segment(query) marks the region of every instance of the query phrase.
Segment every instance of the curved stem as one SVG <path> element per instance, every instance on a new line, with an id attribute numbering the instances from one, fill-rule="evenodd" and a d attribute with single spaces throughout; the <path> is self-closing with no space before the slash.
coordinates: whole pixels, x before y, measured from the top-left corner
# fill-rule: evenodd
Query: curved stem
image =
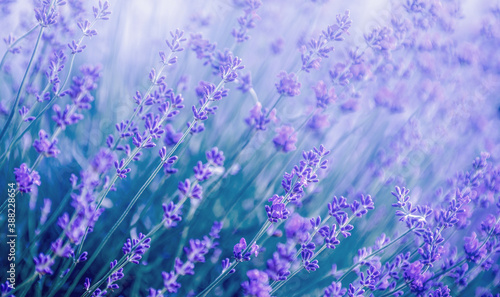
<path id="1" fill-rule="evenodd" d="M 207 296 L 208 293 L 219 283 L 228 275 L 230 271 L 236 267 L 240 262 L 236 261 L 235 261 L 222 273 L 212 282 L 200 293 L 196 296 L 202 297 Z M 267 219 L 266 222 L 252 240 L 247 246 L 247 248 L 241 253 L 243 254 L 247 253 L 249 249 L 250 250 L 254 243 L 256 243 L 260 238 L 267 230 L 271 225 L 271 224 Z"/>
<path id="2" fill-rule="evenodd" d="M 39 274 L 38 273 L 34 273 L 32 276 L 27 279 L 22 283 L 14 289 L 9 292 L 9 294 L 12 294 L 18 291 L 27 286 L 28 286 L 26 289 L 21 295 L 22 296 L 26 295 L 27 291 L 31 286 L 33 282 Z"/>
<path id="3" fill-rule="evenodd" d="M 128 263 L 127 259 L 128 253 L 127 255 L 123 255 L 121 259 L 117 261 L 117 265 L 111 270 L 95 284 L 86 292 L 81 296 L 88 296 L 88 295 L 93 293 L 97 288 L 99 288 L 102 283 L 112 274 L 122 267 L 127 263 Z M 138 246 L 148 238 L 155 234 L 164 224 L 166 222 L 163 220 L 158 224 L 141 240 L 136 245 L 129 254 L 133 252 L 137 247 Z M 65 296 L 69 296 L 67 291 Z"/>
<path id="4" fill-rule="evenodd" d="M 21 41 L 37 28 L 41 25 L 37 24 L 34 26 L 24 34 L 13 42 L 7 49 L 2 58 L 0 62 L 0 70 L 2 69 L 7 55 L 12 48 L 13 48 Z"/>
<path id="5" fill-rule="evenodd" d="M 216 286 L 228 275 L 230 271 L 236 267 L 240 262 L 235 261 L 214 280 L 211 284 L 200 293 L 196 296 L 199 297 L 204 297 Z"/>
<path id="6" fill-rule="evenodd" d="M 105 238 L 101 243 L 90 259 L 86 261 L 86 265 L 84 267 L 77 276 L 74 281 L 72 285 L 66 294 L 67 297 L 74 289 L 76 285 L 83 275 L 87 269 L 88 269 L 111 236 L 125 218 L 128 213 L 135 204 L 144 191 L 147 189 L 153 180 L 162 168 L 165 161 L 169 159 L 180 145 L 190 133 L 195 124 L 200 120 L 195 119 L 186 130 L 182 136 L 176 144 L 164 158 L 140 189 L 129 204 L 124 212 L 108 233 Z M 200 110 L 203 111 L 207 108 L 211 100 L 207 100 Z M 218 91 L 223 85 L 225 81 L 221 81 L 214 92 Z M 83 247 L 83 240 L 80 246 L 79 251 L 81 251 Z M 109 190 L 112 185 L 112 182 L 108 188 Z M 135 154 L 131 155 L 135 157 Z M 101 197 L 105 198 L 105 195 Z"/>
<path id="7" fill-rule="evenodd" d="M 52 287 L 47 296 L 48 297 L 53 297 L 57 292 L 63 284 L 65 284 L 67 280 L 70 276 L 76 266 L 77 262 L 75 261 L 74 260 L 72 264 L 71 262 L 71 266 L 64 276 L 65 277 L 59 278 L 54 282 L 56 283 L 51 286 Z M 64 264 L 62 271 L 64 271 L 68 268 L 68 264 L 66 264 L 65 266 Z"/>
<path id="8" fill-rule="evenodd" d="M 6 151 L 4 152 L 0 158 L 0 167 L 4 162 L 9 155 L 11 149 L 17 142 L 21 140 L 24 135 L 37 120 L 41 118 L 41 117 L 46 111 L 48 109 L 52 106 L 55 101 L 55 95 L 49 102 L 38 114 L 33 121 L 30 121 L 24 130 L 16 137 L 14 139 L 10 144 Z"/>
<path id="9" fill-rule="evenodd" d="M 58 208 L 52 213 L 50 217 L 35 236 L 28 247 L 27 247 L 21 255 L 21 261 L 26 259 L 26 253 L 28 253 L 34 246 L 39 240 L 42 235 L 48 228 L 52 226 L 53 222 L 57 219 L 59 214 L 61 213 L 65 206 L 71 196 L 71 191 L 69 191 L 65 196 L 63 199 L 59 204 Z"/>
<path id="10" fill-rule="evenodd" d="M 275 293 L 278 289 L 279 289 L 285 284 L 286 284 L 287 281 L 297 274 L 297 273 L 301 271 L 301 268 L 300 268 L 295 271 L 286 279 L 278 284 L 270 293 L 271 294 Z"/>
<path id="11" fill-rule="evenodd" d="M 20 85 L 15 99 L 8 118 L 5 123 L 4 127 L 0 133 L 0 140 L 2 140 L 3 136 L 5 136 L 7 130 L 9 126 L 9 125 L 13 118 L 16 110 L 22 93 L 24 89 L 24 85 L 29 72 L 30 72 L 36 52 L 40 43 L 41 38 L 43 34 L 44 28 L 45 27 L 41 27 L 38 35 L 37 40 L 27 67 Z"/>
<path id="12" fill-rule="evenodd" d="M 408 230 L 397 238 L 389 243 L 378 250 L 373 252 L 364 258 L 364 259 L 368 259 L 381 252 L 395 243 L 401 239 L 409 233 L 416 228 L 413 228 Z M 337 281 L 340 282 L 353 270 L 358 266 L 359 266 L 359 263 L 356 263 L 351 266 Z"/>

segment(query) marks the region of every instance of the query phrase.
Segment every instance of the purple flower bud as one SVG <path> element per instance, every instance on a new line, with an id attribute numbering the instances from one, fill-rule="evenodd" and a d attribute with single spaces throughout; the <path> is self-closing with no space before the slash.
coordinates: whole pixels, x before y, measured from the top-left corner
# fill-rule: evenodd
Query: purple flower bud
<path id="1" fill-rule="evenodd" d="M 39 24 L 43 27 L 47 27 L 56 23 L 56 19 L 58 15 L 57 11 L 55 6 L 51 8 L 51 3 L 45 0 L 40 8 L 35 8 L 35 17 Z"/>
<path id="2" fill-rule="evenodd" d="M 282 127 L 276 129 L 277 135 L 273 138 L 273 142 L 277 150 L 281 150 L 286 153 L 292 151 L 296 150 L 295 144 L 297 141 L 297 136 L 293 127 L 284 125 L 286 126 L 280 126 Z"/>
<path id="3" fill-rule="evenodd" d="M 198 161 L 197 165 L 193 168 L 195 176 L 196 179 L 201 182 L 207 180 L 212 174 L 212 172 L 209 166 L 209 164 L 204 164 L 200 161 Z"/>
<path id="4" fill-rule="evenodd" d="M 190 239 L 189 243 L 189 247 L 184 247 L 184 251 L 187 255 L 187 259 L 192 262 L 205 262 L 205 256 L 208 252 L 209 251 L 204 241 L 197 239 Z"/>
<path id="5" fill-rule="evenodd" d="M 70 257 L 73 255 L 73 251 L 68 243 L 64 244 L 61 238 L 60 238 L 53 242 L 51 246 L 52 253 L 53 251 L 55 255 L 59 257 L 69 258 Z"/>
<path id="6" fill-rule="evenodd" d="M 243 238 L 241 238 L 239 242 L 239 243 L 236 244 L 233 249 L 233 253 L 237 261 L 249 261 L 251 253 L 248 252 L 243 255 L 242 253 L 246 250 L 247 246 L 246 240 Z"/>
<path id="7" fill-rule="evenodd" d="M 175 204 L 171 201 L 168 205 L 164 204 L 162 205 L 164 213 L 164 224 L 166 228 L 168 228 L 175 227 L 177 223 L 176 222 L 182 221 L 180 216 L 181 214 L 180 210 L 176 210 L 176 208 Z"/>
<path id="8" fill-rule="evenodd" d="M 78 262 L 83 262 L 87 260 L 88 252 L 84 251 L 80 256 L 79 255 Z"/>
<path id="9" fill-rule="evenodd" d="M 177 277 L 174 271 L 172 271 L 168 273 L 166 272 L 162 272 L 163 282 L 164 280 L 164 286 L 169 293 L 176 293 L 181 286 L 180 284 L 176 282 Z"/>
<path id="10" fill-rule="evenodd" d="M 269 279 L 268 275 L 264 272 L 255 269 L 247 272 L 247 277 L 248 275 L 249 280 L 242 283 L 241 285 L 243 289 L 245 296 L 261 296 L 263 297 L 268 296 L 272 289 L 269 283 Z"/>
<path id="11" fill-rule="evenodd" d="M 471 261 L 475 263 L 479 263 L 481 259 L 482 259 L 486 256 L 487 252 L 485 245 L 480 248 L 481 243 L 477 240 L 477 236 L 475 232 L 474 231 L 470 237 L 465 237 L 464 239 L 465 243 L 464 246 L 464 250 L 466 254 L 467 260 Z"/>
<path id="12" fill-rule="evenodd" d="M 176 132 L 171 124 L 167 124 L 165 127 L 166 132 L 165 135 L 164 141 L 167 146 L 172 146 L 176 144 L 181 138 L 183 134 L 184 133 L 178 132 Z"/>
<path id="13" fill-rule="evenodd" d="M 265 131 L 267 127 L 265 126 L 272 121 L 276 121 L 276 111 L 274 108 L 268 115 L 268 111 L 266 108 L 262 109 L 262 104 L 258 101 L 255 106 L 250 110 L 250 114 L 249 117 L 245 118 L 245 121 L 249 126 L 254 127 L 258 130 Z"/>
<path id="14" fill-rule="evenodd" d="M 291 97 L 295 96 L 300 95 L 300 89 L 301 85 L 299 81 L 298 82 L 298 77 L 293 73 L 289 74 L 285 71 L 281 71 L 277 78 L 281 79 L 275 85 L 279 94 Z"/>
<path id="15" fill-rule="evenodd" d="M 111 13 L 109 10 L 109 3 L 108 1 L 104 1 L 104 3 L 101 2 L 101 0 L 99 0 L 99 7 L 92 7 L 94 16 L 96 19 L 105 20 L 109 20 L 108 14 L 109 16 Z"/>
<path id="16" fill-rule="evenodd" d="M 324 291 L 324 297 L 341 297 L 345 295 L 348 289 L 342 288 L 341 282 L 332 282 Z"/>
<path id="17" fill-rule="evenodd" d="M 18 189 L 19 191 L 24 193 L 28 193 L 32 191 L 34 186 L 40 186 L 41 184 L 40 177 L 37 171 L 33 170 L 34 171 L 30 171 L 25 163 L 23 163 L 19 168 L 15 168 L 14 171 L 15 178 L 18 185 Z"/>
<path id="18" fill-rule="evenodd" d="M 332 86 L 328 91 L 326 85 L 323 81 L 319 81 L 313 89 L 315 93 L 316 99 L 317 101 L 316 106 L 324 109 L 330 104 L 335 102 L 337 98 L 337 95 L 335 94 L 335 90 Z"/>
<path id="19" fill-rule="evenodd" d="M 35 265 L 35 268 L 36 272 L 42 275 L 45 274 L 53 274 L 53 270 L 52 272 L 51 267 L 55 262 L 49 255 L 46 255 L 42 253 L 41 252 L 37 258 L 36 256 L 33 260 Z"/>
<path id="20" fill-rule="evenodd" d="M 224 164 L 225 156 L 224 158 L 224 153 L 221 151 L 216 147 L 215 147 L 210 150 L 206 152 L 206 157 L 208 162 L 219 166 L 223 166 Z"/>
<path id="21" fill-rule="evenodd" d="M 174 267 L 176 274 L 181 275 L 194 275 L 194 265 L 192 262 L 188 261 L 184 262 L 184 263 L 178 258 L 176 258 Z"/>

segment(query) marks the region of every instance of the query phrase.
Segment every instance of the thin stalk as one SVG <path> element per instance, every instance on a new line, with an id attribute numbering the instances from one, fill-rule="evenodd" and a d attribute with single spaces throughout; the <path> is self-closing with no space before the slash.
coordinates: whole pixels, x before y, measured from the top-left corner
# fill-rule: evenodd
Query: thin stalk
<path id="1" fill-rule="evenodd" d="M 397 238 L 381 248 L 381 249 L 378 250 L 373 252 L 363 259 L 368 259 L 381 252 L 395 243 L 401 239 L 413 230 L 414 228 L 408 230 Z M 358 266 L 359 266 L 359 263 L 357 263 L 353 265 L 338 279 L 338 282 L 340 282 L 353 270 Z"/>
<path id="2" fill-rule="evenodd" d="M 197 295 L 197 297 L 202 297 L 207 296 L 208 293 L 227 276 L 231 270 L 235 268 L 240 262 L 236 261 L 232 262 L 230 266 L 213 281 L 209 284 L 209 286 L 205 288 L 202 292 Z M 247 246 L 247 248 L 241 254 L 245 254 L 252 246 L 267 230 L 271 225 L 271 224 L 267 219 L 266 222 L 252 240 Z"/>
<path id="3" fill-rule="evenodd" d="M 321 227 L 317 227 L 313 232 L 311 235 L 310 240 L 305 243 L 305 245 L 306 245 L 312 241 L 314 237 L 317 233 Z M 297 252 L 295 256 L 295 258 L 299 258 L 298 257 L 303 249 L 302 246 Z M 323 222 L 322 226 L 323 226 L 327 225 L 325 224 L 331 217 L 329 214 L 326 219 Z"/>
<path id="4" fill-rule="evenodd" d="M 29 72 L 31 69 L 36 52 L 40 43 L 41 38 L 43 34 L 44 28 L 45 27 L 41 27 L 38 35 L 37 40 L 27 67 L 20 85 L 15 99 L 8 118 L 7 119 L 4 127 L 0 133 L 0 141 L 2 140 L 5 135 L 10 123 L 12 120 L 17 109 L 18 104 L 22 93 L 24 89 L 24 85 Z"/>
<path id="5" fill-rule="evenodd" d="M 16 137 L 14 139 L 9 145 L 9 146 L 5 152 L 4 152 L 0 158 L 0 167 L 4 163 L 6 159 L 9 155 L 11 149 L 17 142 L 21 140 L 22 137 L 30 128 L 41 116 L 50 107 L 54 101 L 55 96 L 40 112 L 35 118 L 34 120 L 29 122 L 25 129 Z M 15 134 L 17 135 L 17 131 Z"/>
<path id="6" fill-rule="evenodd" d="M 38 273 L 34 273 L 33 275 L 24 281 L 18 286 L 14 289 L 9 292 L 9 294 L 13 294 L 18 291 L 26 287 L 26 290 L 20 294 L 22 294 L 23 295 L 19 295 L 22 297 L 26 295 L 27 291 L 31 286 L 33 282 L 39 274 Z"/>
<path id="7" fill-rule="evenodd" d="M 71 196 L 71 191 L 67 193 L 63 199 L 59 204 L 58 208 L 52 213 L 50 217 L 45 223 L 39 231 L 31 242 L 29 246 L 25 249 L 21 256 L 22 261 L 23 259 L 25 260 L 27 255 L 25 254 L 31 251 L 31 250 L 38 241 L 42 235 L 52 224 L 58 217 L 58 216 L 62 211 L 67 202 Z"/>
<path id="8" fill-rule="evenodd" d="M 140 104 L 135 108 L 133 113 L 125 127 L 124 131 L 128 130 L 133 120 L 137 115 L 142 108 L 144 103 L 146 100 L 142 100 Z M 153 89 L 156 85 L 153 81 L 144 95 L 144 99 L 151 93 Z M 154 80 L 158 79 L 166 66 L 165 64 L 160 68 L 159 72 Z M 122 139 L 121 136 L 115 143 L 112 149 L 114 151 L 117 147 Z M 169 60 L 170 59 L 172 52 L 169 56 Z"/>
<path id="9" fill-rule="evenodd" d="M 271 156 L 262 169 L 249 178 L 249 180 L 234 197 L 238 197 L 232 203 L 232 205 L 228 211 L 227 211 L 225 216 L 223 220 L 227 219 L 227 216 L 231 213 L 234 208 L 241 205 L 239 202 L 243 199 L 243 195 L 246 191 L 252 184 L 255 180 L 272 162 L 274 158 L 278 155 L 278 150 L 271 155 Z M 241 223 L 244 221 L 242 219 Z"/>
<path id="10" fill-rule="evenodd" d="M 282 281 L 273 289 L 272 290 L 270 293 L 271 294 L 275 293 L 278 290 L 285 284 L 287 284 L 285 283 L 299 272 L 301 271 L 301 268 L 300 268 L 298 269 L 292 273 L 288 278 L 283 281 Z"/>
<path id="11" fill-rule="evenodd" d="M 52 285 L 48 295 L 45 296 L 48 297 L 53 297 L 57 292 L 63 284 L 65 284 L 68 278 L 69 278 L 73 271 L 76 266 L 77 262 L 75 261 L 73 261 L 69 270 L 62 278 L 60 277 L 56 280 L 55 284 Z M 62 271 L 65 271 L 68 267 L 67 263 L 63 268 Z"/>
<path id="12" fill-rule="evenodd" d="M 95 284 L 86 292 L 81 296 L 88 296 L 88 294 L 92 294 L 97 288 L 99 288 L 102 283 L 112 274 L 127 264 L 128 262 L 127 258 L 128 254 L 127 255 L 123 255 L 121 259 L 117 261 L 117 265 L 111 270 Z M 161 227 L 165 224 L 165 220 L 163 220 L 158 224 L 141 240 L 134 247 L 130 253 L 132 253 L 138 245 L 145 241 L 148 237 L 149 238 L 162 228 Z M 69 296 L 67 291 L 65 296 Z M 180 207 L 181 203 L 177 206 Z"/>
<path id="13" fill-rule="evenodd" d="M 214 280 L 211 284 L 195 297 L 204 297 L 216 286 L 228 275 L 230 271 L 236 267 L 240 262 L 235 261 Z"/>
<path id="14" fill-rule="evenodd" d="M 195 119 L 186 130 L 182 136 L 173 148 L 169 152 L 156 168 L 154 172 L 150 176 L 140 189 L 138 193 L 134 197 L 127 207 L 125 211 L 114 225 L 110 230 L 95 252 L 93 253 L 91 258 L 87 260 L 84 267 L 77 276 L 72 285 L 68 291 L 65 296 L 69 296 L 69 295 L 74 289 L 76 285 L 81 278 L 85 272 L 90 266 L 96 258 L 98 254 L 102 249 L 116 229 L 120 225 L 136 202 L 142 194 L 147 188 L 162 168 L 165 161 L 169 159 L 184 140 L 190 133 L 195 124 L 200 120 Z M 224 84 L 224 80 L 222 80 L 216 88 L 214 92 L 216 92 L 222 88 Z M 208 106 L 211 100 L 207 100 L 205 104 L 202 106 L 201 111 L 204 111 Z M 80 246 L 79 251 L 81 251 L 83 247 L 83 241 Z M 111 183 L 106 193 L 108 192 L 112 184 Z"/>

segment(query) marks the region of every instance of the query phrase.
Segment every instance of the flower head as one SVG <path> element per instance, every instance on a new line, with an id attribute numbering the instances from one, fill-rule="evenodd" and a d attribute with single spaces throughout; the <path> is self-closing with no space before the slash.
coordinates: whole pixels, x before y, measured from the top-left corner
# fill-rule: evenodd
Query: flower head
<path id="1" fill-rule="evenodd" d="M 32 191 L 35 185 L 36 186 L 40 186 L 41 184 L 40 177 L 37 171 L 34 170 L 30 171 L 28 167 L 24 162 L 19 168 L 15 168 L 14 171 L 16 181 L 18 185 L 18 189 L 20 192 L 27 193 Z"/>
<path id="2" fill-rule="evenodd" d="M 289 74 L 285 71 L 281 71 L 279 75 L 278 74 L 279 82 L 275 84 L 276 87 L 279 94 L 291 97 L 295 96 L 300 95 L 300 92 L 301 84 L 298 80 L 298 78 L 295 73 L 291 73 Z"/>

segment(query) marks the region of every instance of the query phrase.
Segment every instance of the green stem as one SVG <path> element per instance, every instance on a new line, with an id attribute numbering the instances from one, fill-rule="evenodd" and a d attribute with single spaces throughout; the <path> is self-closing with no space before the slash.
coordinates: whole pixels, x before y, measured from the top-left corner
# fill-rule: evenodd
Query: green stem
<path id="1" fill-rule="evenodd" d="M 299 272 L 300 272 L 302 268 L 303 267 L 299 268 L 295 271 L 288 277 L 284 280 L 278 283 L 278 284 L 275 288 L 274 287 L 270 293 L 271 294 L 275 293 L 278 290 L 290 279 L 294 276 Z"/>
<path id="2" fill-rule="evenodd" d="M 24 281 L 18 286 L 14 289 L 9 292 L 9 294 L 13 294 L 18 291 L 22 289 L 27 286 L 26 290 L 23 292 L 21 296 L 22 296 L 26 295 L 27 291 L 31 286 L 33 282 L 39 274 L 38 273 L 34 273 L 33 275 Z"/>
<path id="3" fill-rule="evenodd" d="M 149 96 L 156 84 L 155 84 L 157 80 L 161 75 L 163 71 L 166 66 L 166 64 L 164 64 L 160 69 L 156 77 L 155 77 L 154 81 L 152 81 L 148 89 L 145 94 L 144 93 L 143 99 L 145 99 Z M 141 109 L 143 105 L 146 100 L 142 100 L 140 104 L 136 107 L 125 128 L 124 131 L 128 130 L 133 120 L 137 115 Z M 122 139 L 121 136 L 115 143 L 112 149 L 114 151 L 119 144 Z M 169 57 L 168 55 L 167 61 L 169 61 L 173 53 L 174 52 L 170 52 Z M 148 112 L 143 112 L 146 113 Z"/>
<path id="4" fill-rule="evenodd" d="M 26 259 L 27 256 L 26 253 L 30 252 L 33 248 L 36 243 L 37 243 L 44 232 L 50 227 L 51 227 L 53 222 L 57 219 L 59 214 L 61 213 L 65 206 L 71 196 L 71 191 L 69 191 L 60 203 L 56 211 L 53 212 L 50 217 L 35 236 L 28 247 L 25 249 L 21 256 L 21 261 Z"/>
<path id="5" fill-rule="evenodd" d="M 41 27 L 38 35 L 37 40 L 27 67 L 20 85 L 15 99 L 8 118 L 5 123 L 4 127 L 0 133 L 0 141 L 3 139 L 10 123 L 12 120 L 17 109 L 20 98 L 23 91 L 25 82 L 32 65 L 33 65 L 33 61 L 41 39 L 42 35 L 43 35 L 44 27 Z"/>
<path id="6" fill-rule="evenodd" d="M 199 297 L 203 297 L 207 296 L 210 291 L 216 286 L 228 275 L 230 271 L 236 267 L 240 262 L 234 261 L 236 262 L 231 263 L 231 265 L 218 276 L 211 284 L 200 293 L 196 296 Z"/>
<path id="7" fill-rule="evenodd" d="M 196 118 L 186 130 L 182 136 L 176 144 L 164 158 L 156 168 L 154 172 L 150 176 L 140 189 L 138 193 L 134 197 L 127 207 L 125 211 L 111 229 L 106 236 L 92 256 L 86 263 L 84 267 L 77 276 L 74 281 L 72 285 L 68 291 L 65 296 L 69 296 L 69 295 L 74 289 L 76 285 L 81 278 L 85 272 L 90 266 L 96 258 L 99 253 L 117 228 L 125 218 L 128 213 L 142 194 L 150 184 L 163 167 L 164 162 L 170 158 L 186 137 L 190 134 L 191 130 L 198 121 Z M 224 84 L 223 79 L 216 88 L 214 92 L 216 92 L 222 88 Z M 201 111 L 204 111 L 208 106 L 211 100 L 207 100 L 205 104 L 201 107 Z M 81 251 L 83 247 L 83 241 L 79 249 Z M 111 187 L 112 183 L 111 183 L 106 192 L 107 193 Z"/>
<path id="8" fill-rule="evenodd" d="M 208 293 L 220 282 L 228 275 L 230 271 L 236 267 L 240 262 L 236 261 L 234 261 L 231 265 L 212 282 L 211 282 L 207 288 L 206 288 L 199 294 L 196 296 L 202 297 L 207 296 Z M 252 240 L 247 246 L 247 248 L 241 253 L 243 254 L 247 253 L 251 248 L 267 230 L 271 225 L 271 224 L 267 219 L 266 222 Z"/>
<path id="9" fill-rule="evenodd" d="M 7 49 L 3 56 L 2 57 L 0 64 L 0 70 L 2 69 L 7 55 L 11 49 L 15 47 L 16 45 L 30 34 L 37 28 L 41 25 L 37 24 L 34 26 L 24 34 L 13 42 Z"/>
<path id="10" fill-rule="evenodd" d="M 232 205 L 228 211 L 227 211 L 225 216 L 223 220 L 226 220 L 229 215 L 233 210 L 236 206 L 237 207 L 241 206 L 240 200 L 244 199 L 244 195 L 243 195 L 246 191 L 252 184 L 259 175 L 271 164 L 274 158 L 278 155 L 278 151 L 275 151 L 266 164 L 261 169 L 248 179 L 248 181 L 235 196 L 237 200 L 233 200 Z M 250 212 L 245 218 L 245 219 L 241 220 L 240 224 L 242 224 L 251 213 L 253 213 L 254 212 Z M 259 208 L 254 208 L 254 210 L 258 209 Z"/>
<path id="11" fill-rule="evenodd" d="M 38 121 L 45 112 L 48 109 L 52 106 L 55 101 L 55 97 L 51 99 L 51 100 L 40 112 L 33 121 L 30 121 L 25 129 L 16 137 L 14 139 L 10 144 L 6 151 L 4 152 L 0 158 L 0 167 L 4 163 L 6 159 L 9 155 L 11 149 L 17 142 L 21 140 L 22 136 L 26 133 L 35 122 Z M 15 134 L 17 135 L 17 131 Z"/>
<path id="12" fill-rule="evenodd" d="M 59 277 L 56 281 L 51 287 L 52 287 L 47 296 L 48 297 L 53 297 L 57 292 L 63 284 L 65 284 L 68 278 L 69 278 L 73 271 L 76 266 L 77 262 L 73 261 L 69 270 L 62 278 Z M 65 271 L 68 267 L 67 263 L 65 266 L 64 264 L 62 271 Z"/>
<path id="13" fill-rule="evenodd" d="M 127 256 L 134 251 L 137 246 L 153 235 L 164 225 L 165 221 L 166 220 L 163 220 L 158 224 L 141 240 L 136 245 L 129 254 L 125 255 L 123 255 L 121 259 L 117 261 L 117 265 L 111 270 L 95 284 L 86 292 L 81 296 L 87 296 L 87 294 L 91 294 L 98 288 L 99 288 L 102 283 L 107 280 L 109 276 L 125 265 L 125 264 L 129 262 L 127 260 Z M 69 296 L 69 295 L 68 291 L 65 296 Z"/>
<path id="14" fill-rule="evenodd" d="M 381 249 L 378 250 L 373 252 L 366 257 L 364 258 L 367 259 L 368 259 L 381 252 L 395 243 L 401 239 L 409 233 L 416 228 L 413 228 L 408 230 L 397 238 L 381 248 Z M 360 264 L 358 263 L 357 263 L 353 265 L 338 279 L 338 282 L 340 282 L 353 270 Z"/>

